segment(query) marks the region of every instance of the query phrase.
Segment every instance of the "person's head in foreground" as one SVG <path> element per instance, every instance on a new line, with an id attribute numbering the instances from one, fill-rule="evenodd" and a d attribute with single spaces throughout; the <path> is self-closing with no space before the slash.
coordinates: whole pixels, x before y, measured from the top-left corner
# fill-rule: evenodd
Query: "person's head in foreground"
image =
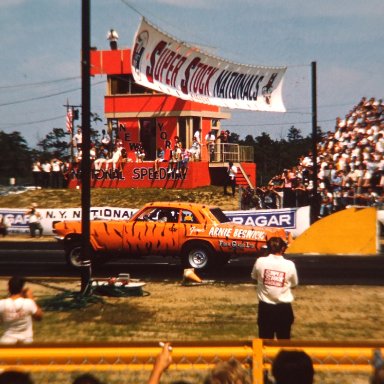
<path id="1" fill-rule="evenodd" d="M 282 350 L 277 354 L 272 366 L 272 373 L 276 384 L 313 384 L 314 372 L 313 363 L 308 354 L 303 351 L 297 350 Z"/>
<path id="2" fill-rule="evenodd" d="M 251 384 L 252 382 L 251 377 L 249 371 L 244 368 L 240 362 L 235 359 L 231 359 L 226 362 L 221 362 L 216 365 L 205 379 L 204 384 Z"/>
<path id="3" fill-rule="evenodd" d="M 0 374 L 0 384 L 33 384 L 33 380 L 31 378 L 29 373 L 19 371 L 15 371 L 9 370 L 11 371 L 5 371 L 1 373 Z"/>

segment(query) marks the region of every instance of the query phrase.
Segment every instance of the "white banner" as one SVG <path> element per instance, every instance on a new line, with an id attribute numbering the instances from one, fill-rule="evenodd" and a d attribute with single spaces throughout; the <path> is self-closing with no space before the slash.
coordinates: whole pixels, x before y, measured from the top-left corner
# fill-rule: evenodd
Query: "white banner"
<path id="1" fill-rule="evenodd" d="M 263 210 L 231 211 L 224 211 L 225 214 L 235 223 L 253 226 L 261 226 L 282 227 L 291 233 L 294 238 L 299 235 L 310 226 L 309 207 L 308 207 Z M 44 235 L 52 235 L 53 223 L 58 221 L 69 220 L 81 220 L 81 208 L 41 209 L 39 207 L 38 211 L 41 216 L 41 221 Z M 9 233 L 29 233 L 29 216 L 27 210 L 16 209 L 0 208 L 0 220 L 4 215 L 10 225 Z M 91 220 L 103 219 L 106 220 L 128 220 L 138 209 L 111 207 L 92 207 L 90 210 L 90 216 Z"/>
<path id="2" fill-rule="evenodd" d="M 225 213 L 234 223 L 255 226 L 280 227 L 290 232 L 293 238 L 297 237 L 307 229 L 310 227 L 310 206 L 303 206 L 305 207 L 293 208 L 272 209 L 258 210 L 234 211 L 225 211 Z"/>
<path id="3" fill-rule="evenodd" d="M 310 227 L 310 206 L 304 206 L 306 207 L 261 210 L 229 211 L 224 211 L 228 218 L 235 223 L 253 226 L 262 226 L 281 227 L 288 231 L 292 234 L 293 238 L 297 237 Z M 41 215 L 41 221 L 44 235 L 53 235 L 53 223 L 57 221 L 68 220 L 81 220 L 81 208 L 43 209 L 37 209 Z M 8 208 L 0 208 L 0 219 L 4 216 L 9 224 L 9 233 L 29 233 L 29 219 L 28 210 Z M 138 209 L 111 207 L 92 207 L 90 211 L 91 220 L 99 219 L 112 220 L 128 220 Z M 377 210 L 377 216 L 378 222 L 384 225 L 384 210 Z"/>
<path id="4" fill-rule="evenodd" d="M 75 220 L 81 220 L 81 215 L 82 209 L 80 208 L 43 209 L 38 208 L 38 213 L 40 213 L 41 217 L 40 221 L 43 228 L 43 235 L 53 235 L 52 231 L 54 222 L 66 220 L 68 221 Z M 25 210 L 8 208 L 0 208 L 0 219 L 4 216 L 9 225 L 9 233 L 29 233 L 29 210 Z M 101 219 L 106 220 L 128 220 L 138 209 L 108 207 L 91 207 L 90 212 L 90 219 L 93 220 Z"/>
<path id="5" fill-rule="evenodd" d="M 134 38 L 131 55 L 131 63 L 132 71 L 135 81 L 141 85 L 182 99 L 229 108 L 234 108 L 258 111 L 285 112 L 285 108 L 282 100 L 282 91 L 283 77 L 286 71 L 286 67 L 271 67 L 244 65 L 228 61 L 205 53 L 196 47 L 190 46 L 160 31 L 143 18 Z"/>

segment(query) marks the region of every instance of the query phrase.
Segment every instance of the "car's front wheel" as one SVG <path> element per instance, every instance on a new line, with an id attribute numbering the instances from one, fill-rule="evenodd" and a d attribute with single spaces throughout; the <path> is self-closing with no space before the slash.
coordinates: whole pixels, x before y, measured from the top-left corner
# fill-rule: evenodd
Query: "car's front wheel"
<path id="1" fill-rule="evenodd" d="M 186 246 L 183 252 L 182 261 L 183 266 L 187 268 L 193 268 L 197 270 L 208 270 L 214 266 L 214 257 L 212 249 L 208 245 L 201 243 L 194 243 Z"/>

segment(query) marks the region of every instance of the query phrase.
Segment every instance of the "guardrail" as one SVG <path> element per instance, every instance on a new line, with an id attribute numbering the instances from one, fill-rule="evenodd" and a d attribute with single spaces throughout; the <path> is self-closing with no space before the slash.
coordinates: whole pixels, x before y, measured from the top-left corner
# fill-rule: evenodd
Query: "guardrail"
<path id="1" fill-rule="evenodd" d="M 222 342 L 192 343 L 174 342 L 172 356 L 174 360 L 170 370 L 206 370 L 212 367 L 219 361 L 226 361 L 233 357 L 252 370 L 253 384 L 262 384 L 264 370 L 269 369 L 279 349 L 298 349 L 306 351 L 312 359 L 316 372 L 325 371 L 341 371 L 370 373 L 372 369 L 373 350 L 384 348 L 384 341 L 372 342 L 317 342 L 295 341 L 278 341 L 255 339 L 250 341 L 228 343 Z M 31 372 L 42 371 L 52 372 L 75 371 L 112 371 L 116 372 L 121 370 L 132 371 L 148 371 L 152 368 L 155 358 L 160 351 L 160 347 L 151 343 L 89 343 L 85 344 L 36 344 L 21 346 L 0 346 L 0 369 L 17 369 Z"/>

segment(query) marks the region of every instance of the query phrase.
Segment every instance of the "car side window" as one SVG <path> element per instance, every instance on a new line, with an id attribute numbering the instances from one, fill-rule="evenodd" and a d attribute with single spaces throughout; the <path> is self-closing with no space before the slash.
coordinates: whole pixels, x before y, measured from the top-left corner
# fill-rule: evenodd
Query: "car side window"
<path id="1" fill-rule="evenodd" d="M 182 213 L 181 222 L 184 223 L 198 223 L 197 219 L 196 218 L 192 212 L 188 210 L 183 210 Z"/>
<path id="2" fill-rule="evenodd" d="M 173 223 L 177 223 L 178 221 L 178 210 L 166 208 L 159 210 L 157 218 L 157 221 L 162 222 Z"/>
<path id="3" fill-rule="evenodd" d="M 138 216 L 136 220 L 139 221 L 152 221 L 154 220 L 154 216 L 156 213 L 156 212 L 153 208 L 149 208 L 142 212 L 140 216 Z"/>

